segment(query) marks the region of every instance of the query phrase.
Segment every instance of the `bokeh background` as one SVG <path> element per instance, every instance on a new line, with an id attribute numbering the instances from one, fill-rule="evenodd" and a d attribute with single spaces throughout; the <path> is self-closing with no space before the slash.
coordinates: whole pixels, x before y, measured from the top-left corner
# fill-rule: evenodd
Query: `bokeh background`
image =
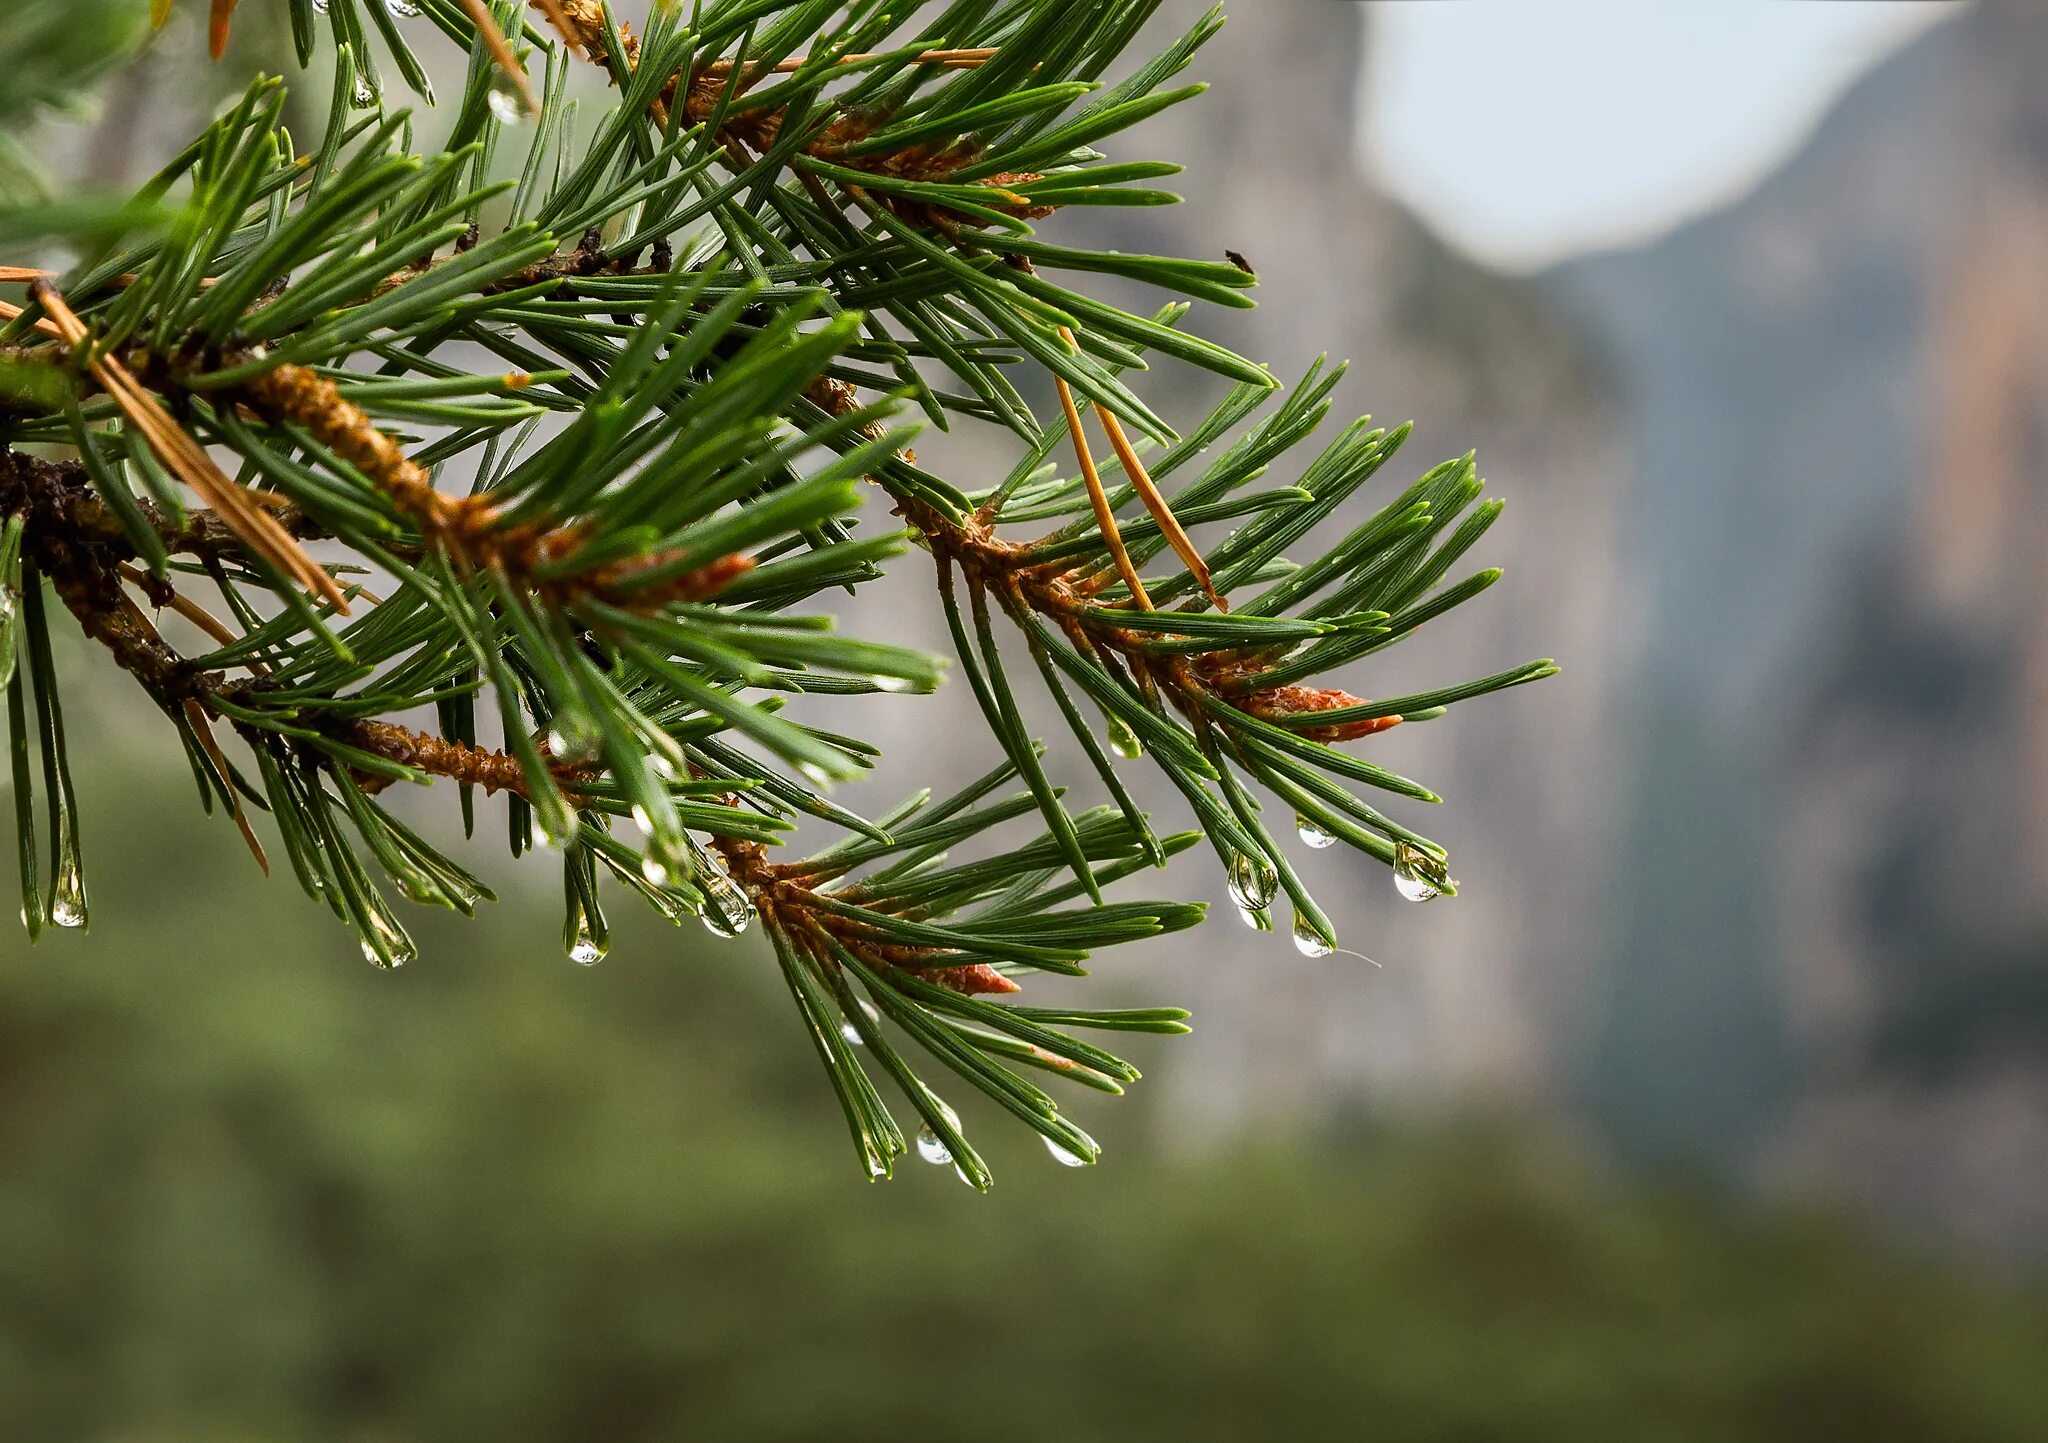
<path id="1" fill-rule="evenodd" d="M 82 643 L 63 652 L 94 888 L 92 933 L 0 944 L 0 1438 L 29 1440 L 802 1439 L 2042 1439 L 2048 1429 L 2048 347 L 2048 15 L 2036 4 L 1352 4 L 1246 0 L 1197 66 L 1212 92 L 1120 144 L 1189 163 L 1180 208 L 1061 217 L 1061 233 L 1131 249 L 1247 254 L 1262 275 L 1261 309 L 1200 317 L 1214 334 L 1291 375 L 1322 350 L 1354 359 L 1344 405 L 1418 423 L 1410 470 L 1473 446 L 1509 511 L 1484 546 L 1507 580 L 1353 687 L 1387 695 L 1556 655 L 1566 674 L 1378 739 L 1391 764 L 1436 786 L 1462 895 L 1428 908 L 1399 906 L 1383 876 L 1326 853 L 1306 859 L 1357 955 L 1311 962 L 1232 923 L 1104 961 L 1087 997 L 1193 1006 L 1195 1034 L 1134 1048 L 1149 1077 L 1129 1099 L 1082 1109 L 1108 1160 L 1076 1173 L 984 1118 L 999 1185 L 978 1198 L 935 1167 L 869 1186 L 764 951 L 628 917 L 601 967 L 563 960 L 553 873 L 489 863 L 507 901 L 473 926 L 421 919 L 422 961 L 383 975 L 294 891 L 256 878 L 231 827 L 200 817 L 174 746 Z M 271 6 L 244 4 L 231 68 L 208 70 L 191 4 L 89 119 L 43 138 L 61 173 L 112 186 L 134 178 L 279 49 Z M 842 715 L 891 754 L 867 802 L 981 771 L 989 748 L 966 696 L 866 700 Z M 910 575 L 851 608 L 847 628 L 942 645 Z M 1209 393 L 1165 368 L 1145 379 L 1154 406 L 1191 417 Z M 961 438 L 944 455 L 957 474 L 1006 466 L 999 437 Z M 1191 862 L 1157 885 L 1223 902 L 1221 883 Z M 1158 40 L 1204 6 L 1167 0 Z"/>

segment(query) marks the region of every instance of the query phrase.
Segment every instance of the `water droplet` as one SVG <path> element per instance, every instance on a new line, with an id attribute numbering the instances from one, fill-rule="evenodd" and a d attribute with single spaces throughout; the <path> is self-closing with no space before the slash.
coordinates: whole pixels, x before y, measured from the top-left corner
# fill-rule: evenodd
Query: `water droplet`
<path id="1" fill-rule="evenodd" d="M 1306 957 L 1318 958 L 1330 955 L 1335 951 L 1334 945 L 1317 931 L 1306 918 L 1297 916 L 1293 929 L 1293 939 L 1296 950 Z"/>
<path id="2" fill-rule="evenodd" d="M 979 1191 L 980 1186 L 964 1166 L 956 1164 L 954 1168 L 955 1175 L 961 1182 Z"/>
<path id="3" fill-rule="evenodd" d="M 593 934 L 588 916 L 579 909 L 579 917 L 577 933 L 568 951 L 569 960 L 579 965 L 587 966 L 595 964 L 607 954 L 608 944 L 599 942 Z"/>
<path id="4" fill-rule="evenodd" d="M 1111 717 L 1107 720 L 1106 737 L 1111 750 L 1124 759 L 1137 759 L 1145 753 L 1142 743 L 1134 731 L 1119 718 Z"/>
<path id="5" fill-rule="evenodd" d="M 488 84 L 487 103 L 494 118 L 504 125 L 518 125 L 526 117 L 526 105 L 517 85 L 501 68 L 494 68 Z"/>
<path id="6" fill-rule="evenodd" d="M 1228 881 L 1229 894 L 1242 912 L 1262 912 L 1270 905 L 1278 885 L 1277 873 L 1265 859 L 1239 854 L 1232 861 Z"/>
<path id="7" fill-rule="evenodd" d="M 572 765 L 583 764 L 596 759 L 600 745 L 600 734 L 595 722 L 585 713 L 575 710 L 565 710 L 556 713 L 550 720 L 546 738 L 547 749 L 555 760 Z"/>
<path id="8" fill-rule="evenodd" d="M 1405 842 L 1396 842 L 1393 872 L 1396 888 L 1403 898 L 1412 902 L 1427 902 L 1441 895 L 1446 886 L 1451 885 L 1444 863 L 1420 848 Z"/>
<path id="9" fill-rule="evenodd" d="M 444 891 L 466 908 L 473 908 L 479 903 L 485 900 L 485 892 L 481 885 L 469 880 L 460 878 L 446 878 L 443 882 Z"/>
<path id="10" fill-rule="evenodd" d="M 653 823 L 649 814 L 641 804 L 635 802 L 630 809 L 631 818 L 644 837 L 653 833 Z"/>
<path id="11" fill-rule="evenodd" d="M 1295 817 L 1295 823 L 1300 840 L 1307 846 L 1314 849 L 1326 849 L 1336 844 L 1337 837 L 1317 822 L 1303 814 L 1297 813 Z"/>
<path id="12" fill-rule="evenodd" d="M 351 97 L 352 105 L 357 108 L 367 108 L 375 104 L 378 98 L 376 90 L 366 76 L 358 75 L 355 80 Z"/>
<path id="13" fill-rule="evenodd" d="M 657 887 L 665 887 L 672 881 L 670 870 L 658 859 L 650 854 L 642 857 L 640 868 L 643 878 L 651 885 Z"/>
<path id="14" fill-rule="evenodd" d="M 57 868 L 49 911 L 50 920 L 62 928 L 85 928 L 88 922 L 87 900 L 80 853 L 68 805 L 61 811 L 58 819 Z"/>
<path id="15" fill-rule="evenodd" d="M 83 928 L 87 922 L 87 912 L 85 896 L 75 873 L 66 872 L 58 877 L 56 890 L 50 905 L 51 920 L 60 928 Z"/>
<path id="16" fill-rule="evenodd" d="M 20 630 L 16 623 L 18 604 L 15 593 L 0 580 L 0 687 L 4 687 L 11 681 L 15 668 Z"/>
<path id="17" fill-rule="evenodd" d="M 863 1045 L 863 1035 L 857 1026 L 850 1020 L 842 1020 L 839 1028 L 840 1034 L 847 1043 L 854 1045 Z M 880 1024 L 880 1012 L 869 1002 L 862 1000 L 859 1004 L 860 1010 L 871 1025 Z"/>
<path id="18" fill-rule="evenodd" d="M 312 7 L 316 13 L 325 14 L 329 12 L 331 0 L 311 0 Z"/>
<path id="19" fill-rule="evenodd" d="M 1066 1167 L 1078 1167 L 1087 1165 L 1091 1159 L 1072 1152 L 1062 1144 L 1049 1136 L 1041 1136 L 1048 1151 L 1055 1161 Z"/>
<path id="20" fill-rule="evenodd" d="M 944 1165 L 954 1161 L 950 1150 L 934 1129 L 927 1123 L 919 1132 L 916 1139 L 916 1149 L 923 1160 L 934 1165 Z M 957 1130 L 959 1126 L 959 1118 L 953 1108 L 942 1100 L 936 1102 L 939 1111 L 951 1127 Z"/>
<path id="21" fill-rule="evenodd" d="M 815 786 L 830 786 L 836 778 L 832 772 L 816 763 L 806 761 L 796 763 L 796 770 Z"/>
<path id="22" fill-rule="evenodd" d="M 665 781 L 675 781 L 680 774 L 678 764 L 660 752 L 652 752 L 649 757 L 649 765 L 656 775 Z"/>
<path id="23" fill-rule="evenodd" d="M 916 683 L 908 679 L 896 676 L 876 675 L 870 678 L 878 690 L 885 693 L 899 694 L 913 691 L 916 687 Z"/>
<path id="24" fill-rule="evenodd" d="M 383 913 L 380 907 L 373 906 L 367 916 L 371 936 L 363 938 L 361 949 L 366 960 L 379 967 L 394 968 L 417 959 L 417 949 L 412 940 L 398 924 Z"/>
<path id="25" fill-rule="evenodd" d="M 535 843 L 551 850 L 563 851 L 579 837 L 581 824 L 566 802 L 556 793 L 549 797 L 545 805 L 535 804 L 531 806 L 530 832 Z"/>
<path id="26" fill-rule="evenodd" d="M 422 13 L 420 5 L 413 0 L 384 0 L 384 5 L 387 12 L 394 17 L 404 19 L 417 17 Z M 325 6 L 316 6 L 317 9 Z"/>
<path id="27" fill-rule="evenodd" d="M 705 897 L 705 906 L 700 918 L 707 930 L 722 938 L 734 938 L 744 933 L 755 914 L 752 904 L 741 887 L 723 869 L 715 866 L 706 869 L 700 878 L 699 886 Z"/>

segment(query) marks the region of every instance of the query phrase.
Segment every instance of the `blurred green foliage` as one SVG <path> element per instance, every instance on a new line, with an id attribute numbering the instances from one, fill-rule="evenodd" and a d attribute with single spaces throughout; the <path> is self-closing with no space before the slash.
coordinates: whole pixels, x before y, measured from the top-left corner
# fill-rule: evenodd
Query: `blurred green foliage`
<path id="1" fill-rule="evenodd" d="M 35 160 L 30 127 L 44 112 L 75 109 L 92 83 L 133 50 L 145 31 L 148 7 L 142 0 L 7 0 L 0 4 L 0 243 L 13 245 L 39 234 L 62 233 L 62 227 L 35 229 L 35 217 L 22 206 L 41 197 L 41 168 Z"/>
<path id="2" fill-rule="evenodd" d="M 853 1181 L 814 1064 L 758 949 L 665 930 L 629 932 L 598 968 L 568 964 L 543 906 L 423 932 L 424 960 L 393 975 L 363 965 L 347 935 L 255 874 L 228 824 L 190 822 L 189 798 L 124 784 L 131 771 L 173 776 L 173 758 L 131 759 L 109 711 L 81 753 L 107 759 L 89 785 L 88 846 L 101 859 L 92 936 L 0 941 L 0 1438 L 11 1440 L 865 1439 L 1096 1440 L 1368 1437 L 1391 1440 L 2036 1440 L 2048 1415 L 2048 1307 L 2033 1297 L 1883 1254 L 1836 1220 L 1755 1215 L 1691 1195 L 1620 1190 L 1487 1129 L 1270 1145 L 1194 1159 L 1147 1155 L 1141 1099 L 1084 1113 L 1113 1143 L 1100 1169 L 1058 1169 L 1029 1139 L 986 1127 L 1009 1164 L 988 1199 L 930 1167 L 881 1187 Z M 1176 1065 L 1168 1042 L 1137 1052 L 1154 1075 Z"/>

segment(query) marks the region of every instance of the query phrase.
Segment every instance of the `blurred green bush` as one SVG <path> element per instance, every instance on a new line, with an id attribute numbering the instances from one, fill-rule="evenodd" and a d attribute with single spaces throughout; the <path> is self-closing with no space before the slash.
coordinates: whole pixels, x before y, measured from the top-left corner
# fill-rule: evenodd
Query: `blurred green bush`
<path id="1" fill-rule="evenodd" d="M 0 944 L 0 1440 L 866 1439 L 1095 1440 L 1368 1437 L 1387 1440 L 2036 1440 L 2048 1435 L 2048 1308 L 2032 1297 L 1882 1254 L 1828 1218 L 1758 1217 L 1693 1195 L 1619 1191 L 1486 1130 L 1293 1144 L 1189 1160 L 1147 1155 L 1137 1100 L 1082 1109 L 1113 1145 L 1105 1167 L 1079 1173 L 1017 1155 L 987 1200 L 917 1163 L 893 1186 L 862 1183 L 816 1068 L 756 952 L 683 932 L 630 932 L 601 967 L 562 961 L 545 908 L 510 904 L 483 925 L 425 930 L 421 964 L 380 975 L 282 881 L 263 886 L 223 820 L 200 828 L 187 796 L 130 791 L 101 776 L 87 841 L 97 862 L 93 936 Z M 1166 1043 L 1139 1061 L 1174 1066 Z"/>

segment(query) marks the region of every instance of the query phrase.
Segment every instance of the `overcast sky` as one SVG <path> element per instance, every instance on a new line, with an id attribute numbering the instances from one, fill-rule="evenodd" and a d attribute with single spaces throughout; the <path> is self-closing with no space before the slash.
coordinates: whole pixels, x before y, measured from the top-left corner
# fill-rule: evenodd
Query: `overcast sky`
<path id="1" fill-rule="evenodd" d="M 1868 69 L 1962 5 L 1934 0 L 1380 0 L 1369 7 L 1372 38 L 1359 132 L 1366 162 L 1383 183 L 1456 244 L 1506 269 L 1533 269 L 1584 251 L 1633 244 L 1738 197 L 1794 150 L 1841 92 Z"/>

